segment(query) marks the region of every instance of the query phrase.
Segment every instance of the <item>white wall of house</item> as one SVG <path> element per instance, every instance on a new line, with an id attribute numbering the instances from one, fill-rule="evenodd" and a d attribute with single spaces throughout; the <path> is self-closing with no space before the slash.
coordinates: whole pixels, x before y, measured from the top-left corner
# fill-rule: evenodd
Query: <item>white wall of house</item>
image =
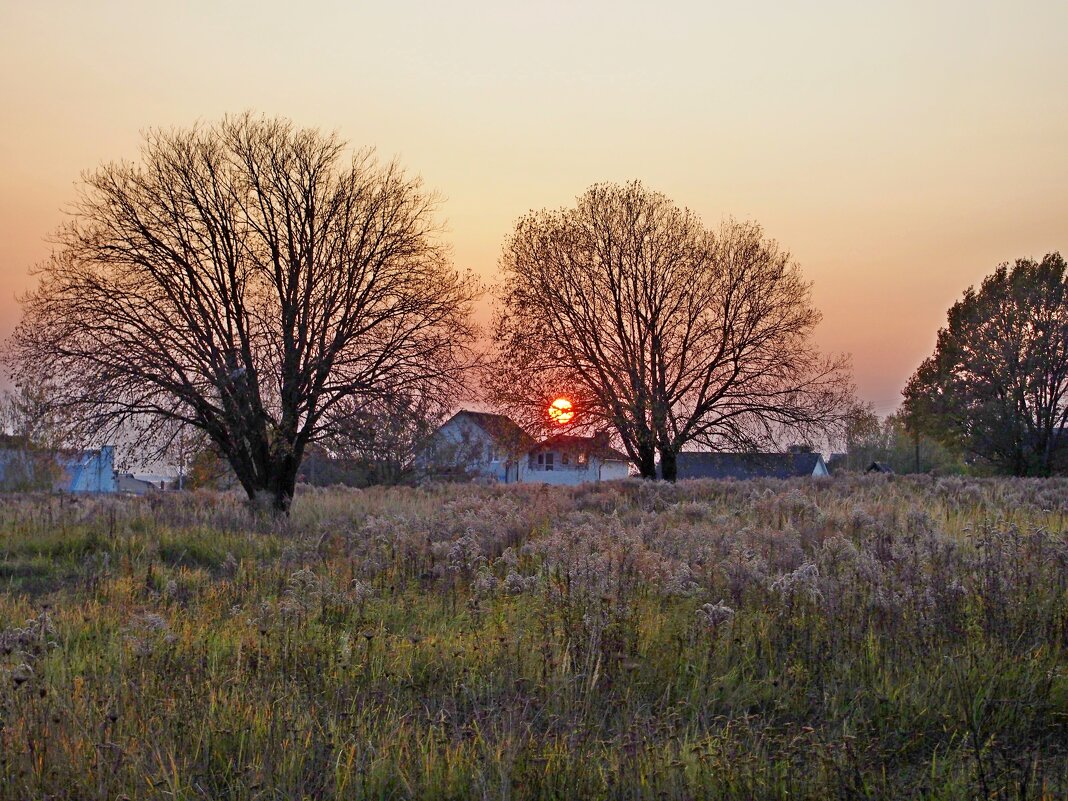
<path id="1" fill-rule="evenodd" d="M 811 475 L 814 476 L 828 476 L 829 472 L 827 468 L 824 460 L 822 456 L 818 459 Z"/>
<path id="2" fill-rule="evenodd" d="M 565 464 L 560 463 L 560 455 L 555 453 L 551 466 L 544 461 L 539 465 L 536 460 L 532 466 L 529 459 L 520 463 L 520 481 L 553 485 L 577 485 L 585 483 L 621 479 L 629 476 L 629 466 L 626 462 L 614 461 L 605 461 L 595 457 L 589 459 L 586 465 Z"/>
<path id="3" fill-rule="evenodd" d="M 460 412 L 440 427 L 416 458 L 415 466 L 434 477 L 445 478 L 451 474 L 457 478 L 469 478 L 490 482 L 512 483 L 521 482 L 561 485 L 573 485 L 626 478 L 629 474 L 629 462 L 619 458 L 608 459 L 590 455 L 590 443 L 569 438 L 569 443 L 552 444 L 548 441 L 518 456 L 512 456 L 470 415 Z"/>
<path id="4" fill-rule="evenodd" d="M 418 466 L 423 469 L 450 467 L 474 477 L 492 481 L 513 482 L 517 480 L 517 464 L 509 463 L 507 454 L 498 448 L 492 437 L 478 425 L 462 415 L 451 419 L 435 432 L 426 450 L 417 461 Z"/>
<path id="5" fill-rule="evenodd" d="M 630 464 L 626 462 L 612 460 L 602 462 L 600 473 L 600 480 L 604 481 L 624 479 L 629 477 L 630 473 Z"/>

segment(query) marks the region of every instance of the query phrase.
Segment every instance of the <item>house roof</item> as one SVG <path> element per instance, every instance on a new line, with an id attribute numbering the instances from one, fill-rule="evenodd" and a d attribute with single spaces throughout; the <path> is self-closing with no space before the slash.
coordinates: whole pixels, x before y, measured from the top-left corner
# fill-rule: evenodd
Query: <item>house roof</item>
<path id="1" fill-rule="evenodd" d="M 586 450 L 591 458 L 599 458 L 606 461 L 617 461 L 630 462 L 629 457 L 625 454 L 607 444 L 604 438 L 600 438 L 596 436 L 587 437 L 575 435 L 559 434 L 548 438 L 537 444 L 537 449 L 553 449 Z"/>
<path id="2" fill-rule="evenodd" d="M 510 418 L 504 415 L 464 410 L 460 410 L 454 417 L 464 416 L 488 434 L 496 444 L 511 452 L 524 452 L 535 446 L 536 440 Z"/>
<path id="3" fill-rule="evenodd" d="M 160 484 L 143 478 L 139 478 L 129 473 L 122 473 L 115 476 L 117 486 L 121 491 L 126 487 L 131 486 L 139 486 L 148 489 L 158 489 Z"/>
<path id="4" fill-rule="evenodd" d="M 814 452 L 800 453 L 709 453 L 686 452 L 677 454 L 677 475 L 679 479 L 692 478 L 745 479 L 766 477 L 784 479 L 793 477 L 810 476 L 822 460 L 822 455 Z"/>

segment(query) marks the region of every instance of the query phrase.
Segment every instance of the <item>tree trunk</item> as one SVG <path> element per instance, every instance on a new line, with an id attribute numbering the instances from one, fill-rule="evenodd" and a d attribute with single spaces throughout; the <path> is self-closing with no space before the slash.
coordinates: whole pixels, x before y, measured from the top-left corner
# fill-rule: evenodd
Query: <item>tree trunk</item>
<path id="1" fill-rule="evenodd" d="M 673 449 L 667 449 L 661 448 L 660 453 L 660 457 L 661 479 L 674 483 L 677 479 L 677 451 Z"/>
<path id="2" fill-rule="evenodd" d="M 282 465 L 272 474 L 269 486 L 271 509 L 276 515 L 288 515 L 294 494 L 299 462 L 291 459 Z"/>
<path id="3" fill-rule="evenodd" d="M 251 506 L 258 511 L 279 516 L 288 515 L 294 494 L 297 476 L 303 456 L 291 452 L 283 454 L 276 454 L 259 465 L 258 469 L 249 473 L 235 469 L 239 480 L 247 495 Z"/>
<path id="4" fill-rule="evenodd" d="M 651 446 L 638 446 L 638 457 L 636 461 L 640 477 L 646 479 L 656 479 L 655 449 Z"/>

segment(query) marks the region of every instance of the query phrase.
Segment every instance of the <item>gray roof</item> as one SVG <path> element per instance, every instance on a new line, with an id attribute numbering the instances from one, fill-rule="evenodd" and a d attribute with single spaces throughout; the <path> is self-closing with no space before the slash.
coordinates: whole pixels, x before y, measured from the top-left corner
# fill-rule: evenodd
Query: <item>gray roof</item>
<path id="1" fill-rule="evenodd" d="M 605 461 L 615 461 L 630 462 L 629 457 L 625 454 L 609 445 L 606 437 L 569 435 L 565 434 L 560 434 L 547 438 L 531 450 L 549 450 L 556 449 L 586 451 L 591 458 L 599 458 Z"/>
<path id="2" fill-rule="evenodd" d="M 527 451 L 536 444 L 536 440 L 510 418 L 504 415 L 466 410 L 461 410 L 452 417 L 465 416 L 487 433 L 497 445 L 511 452 L 521 453 Z"/>
<path id="3" fill-rule="evenodd" d="M 782 479 L 812 475 L 817 466 L 822 460 L 821 454 L 813 452 L 807 453 L 710 453 L 684 452 L 677 455 L 677 475 L 678 479 L 699 478 L 730 479 L 774 478 Z"/>

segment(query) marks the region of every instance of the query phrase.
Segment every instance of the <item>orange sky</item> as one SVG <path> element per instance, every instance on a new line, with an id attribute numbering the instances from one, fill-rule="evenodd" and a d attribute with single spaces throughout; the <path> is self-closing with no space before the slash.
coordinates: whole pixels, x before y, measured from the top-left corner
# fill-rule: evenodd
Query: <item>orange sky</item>
<path id="1" fill-rule="evenodd" d="M 949 304 L 1002 261 L 1068 247 L 1068 2 L 723 2 L 660 3 L 590 2 L 306 3 L 259 2 L 0 2 L 0 336 L 9 334 L 19 314 L 14 297 L 29 285 L 27 268 L 47 255 L 46 235 L 59 223 L 79 173 L 108 159 L 135 158 L 141 128 L 180 125 L 247 109 L 288 116 L 300 124 L 337 130 L 355 145 L 374 144 L 441 191 L 456 261 L 492 279 L 500 246 L 516 217 L 531 208 L 569 204 L 593 181 L 638 179 L 702 214 L 711 226 L 725 216 L 757 220 L 801 262 L 825 319 L 817 334 L 824 349 L 852 353 L 859 392 L 885 414 L 896 406 L 905 379 L 930 350 Z"/>

